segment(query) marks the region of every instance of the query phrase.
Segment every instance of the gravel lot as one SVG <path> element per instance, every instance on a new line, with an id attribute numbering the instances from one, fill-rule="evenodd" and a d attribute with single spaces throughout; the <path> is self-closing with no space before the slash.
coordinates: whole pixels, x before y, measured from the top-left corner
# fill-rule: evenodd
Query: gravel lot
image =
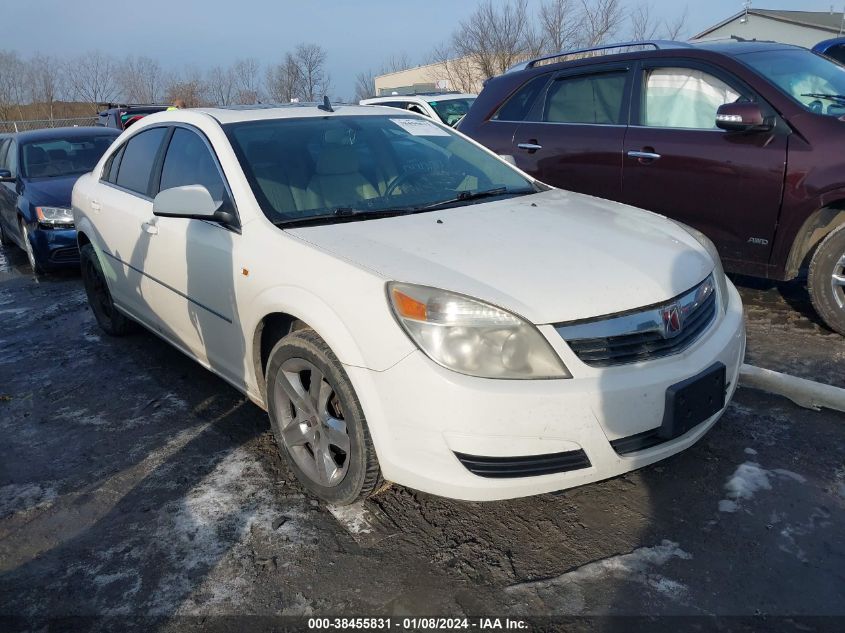
<path id="1" fill-rule="evenodd" d="M 336 512 L 303 494 L 278 456 L 265 415 L 226 384 L 146 331 L 121 340 L 101 336 L 87 305 L 78 275 L 65 274 L 34 281 L 20 252 L 0 250 L 0 593 L 0 617 L 0 627 L 41 629 L 50 618 L 97 617 L 88 623 L 121 622 L 124 629 L 146 617 L 144 629 L 181 630 L 209 627 L 243 631 L 242 621 L 208 616 L 344 615 L 685 615 L 754 616 L 750 628 L 800 630 L 808 624 L 779 616 L 845 616 L 845 414 L 804 410 L 781 398 L 741 388 L 723 420 L 695 447 L 665 462 L 616 479 L 553 495 L 486 504 L 450 501 L 394 486 L 360 508 Z M 799 285 L 738 280 L 747 310 L 750 363 L 845 387 L 845 340 L 819 326 Z M 631 630 L 630 619 L 575 620 L 585 630 Z M 814 628 L 835 627 L 845 620 L 813 620 Z"/>

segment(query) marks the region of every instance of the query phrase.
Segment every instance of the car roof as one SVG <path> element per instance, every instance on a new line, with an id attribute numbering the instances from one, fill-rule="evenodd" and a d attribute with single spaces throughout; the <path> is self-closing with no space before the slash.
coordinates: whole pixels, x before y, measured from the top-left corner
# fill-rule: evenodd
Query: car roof
<path id="1" fill-rule="evenodd" d="M 180 114 L 198 113 L 210 116 L 222 124 L 289 118 L 329 118 L 333 116 L 356 115 L 396 115 L 395 109 L 369 107 L 365 106 L 344 104 L 333 104 L 334 112 L 329 112 L 320 108 L 315 104 L 303 104 L 265 104 L 245 106 L 194 108 L 153 114 L 143 118 L 142 122 L 157 122 L 181 119 Z M 407 116 L 416 116 L 409 112 Z"/>
<path id="2" fill-rule="evenodd" d="M 705 50 L 728 55 L 738 55 L 753 52 L 771 51 L 778 50 L 791 49 L 806 50 L 801 47 L 772 41 L 753 40 L 720 39 L 718 40 L 708 40 L 692 43 L 695 49 Z"/>
<path id="3" fill-rule="evenodd" d="M 117 137 L 121 131 L 101 126 L 79 126 L 77 127 L 70 127 L 48 128 L 23 132 L 19 132 L 15 135 L 19 143 L 20 142 L 61 139 L 70 138 L 88 137 L 92 135 L 100 135 L 105 136 L 109 135 Z"/>
<path id="4" fill-rule="evenodd" d="M 453 99 L 477 98 L 477 94 L 465 93 L 450 93 L 435 93 L 415 94 L 393 95 L 384 95 L 361 100 L 361 103 L 374 103 L 386 101 L 393 101 L 405 99 L 417 99 L 427 101 L 443 101 Z"/>

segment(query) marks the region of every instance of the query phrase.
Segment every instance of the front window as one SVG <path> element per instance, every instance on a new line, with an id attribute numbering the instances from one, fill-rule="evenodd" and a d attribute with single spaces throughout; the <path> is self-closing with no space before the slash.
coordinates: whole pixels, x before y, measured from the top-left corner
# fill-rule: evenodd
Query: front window
<path id="1" fill-rule="evenodd" d="M 449 126 L 454 126 L 462 117 L 466 115 L 475 100 L 472 96 L 467 98 L 458 98 L 442 100 L 436 100 L 428 102 L 442 121 Z"/>
<path id="2" fill-rule="evenodd" d="M 456 134 L 430 121 L 397 113 L 390 116 L 341 116 L 255 121 L 227 125 L 226 130 L 246 175 L 265 214 L 273 223 L 284 224 L 319 218 L 329 221 L 359 214 L 409 213 L 470 204 L 479 198 L 492 199 L 536 192 L 534 185 L 517 171 Z"/>
<path id="3" fill-rule="evenodd" d="M 30 178 L 43 178 L 79 175 L 91 171 L 114 140 L 115 136 L 99 134 L 90 136 L 29 142 L 22 145 L 22 176 Z"/>
<path id="4" fill-rule="evenodd" d="M 822 56 L 803 49 L 786 49 L 780 50 L 755 52 L 739 56 L 739 58 L 781 89 L 808 110 L 814 113 L 838 117 L 845 115 L 845 67 Z"/>
<path id="5" fill-rule="evenodd" d="M 716 112 L 721 105 L 747 99 L 733 88 L 713 75 L 696 69 L 669 67 L 646 70 L 642 110 L 642 125 L 650 127 L 704 129 L 716 129 Z"/>

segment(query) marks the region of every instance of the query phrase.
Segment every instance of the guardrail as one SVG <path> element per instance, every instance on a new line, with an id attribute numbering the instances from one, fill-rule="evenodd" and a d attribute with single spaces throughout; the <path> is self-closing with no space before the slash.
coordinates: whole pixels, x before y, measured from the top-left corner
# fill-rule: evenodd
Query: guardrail
<path id="1" fill-rule="evenodd" d="M 98 118 L 96 115 L 89 117 L 71 118 L 19 121 L 0 121 L 0 133 L 8 133 L 28 131 L 48 128 L 67 127 L 90 126 L 96 125 Z"/>

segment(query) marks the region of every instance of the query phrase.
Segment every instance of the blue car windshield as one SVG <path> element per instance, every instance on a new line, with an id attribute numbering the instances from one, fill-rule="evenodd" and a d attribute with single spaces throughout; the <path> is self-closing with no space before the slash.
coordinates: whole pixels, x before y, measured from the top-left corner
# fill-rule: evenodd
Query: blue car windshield
<path id="1" fill-rule="evenodd" d="M 116 137 L 115 135 L 94 134 L 90 136 L 61 139 L 48 139 L 23 143 L 21 147 L 21 173 L 23 177 L 35 179 L 79 175 L 91 171 Z"/>
<path id="2" fill-rule="evenodd" d="M 780 50 L 754 52 L 741 55 L 739 58 L 781 89 L 806 109 L 817 114 L 839 117 L 845 114 L 845 67 L 827 58 L 805 49 L 792 48 Z"/>

